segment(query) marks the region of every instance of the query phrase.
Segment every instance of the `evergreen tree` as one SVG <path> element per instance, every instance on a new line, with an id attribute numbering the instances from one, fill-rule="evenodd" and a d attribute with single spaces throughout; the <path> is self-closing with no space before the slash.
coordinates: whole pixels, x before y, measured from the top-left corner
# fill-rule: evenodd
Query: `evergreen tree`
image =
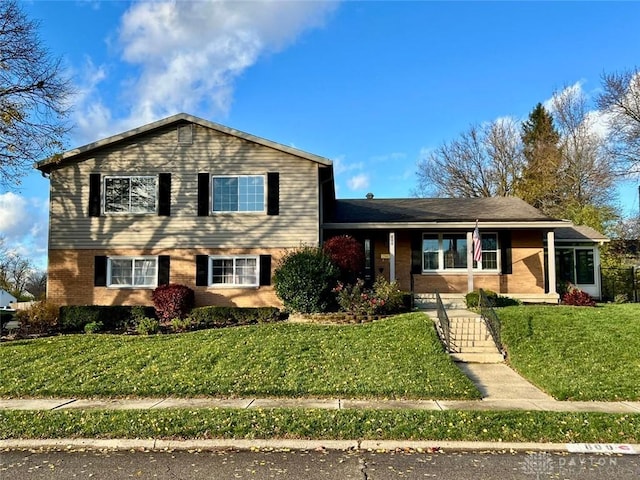
<path id="1" fill-rule="evenodd" d="M 549 215 L 554 215 L 562 202 L 562 190 L 558 183 L 562 160 L 562 154 L 560 146 L 560 135 L 554 126 L 553 117 L 542 104 L 538 103 L 522 126 L 521 136 L 525 164 L 522 174 L 516 186 L 516 194 L 529 203 Z"/>

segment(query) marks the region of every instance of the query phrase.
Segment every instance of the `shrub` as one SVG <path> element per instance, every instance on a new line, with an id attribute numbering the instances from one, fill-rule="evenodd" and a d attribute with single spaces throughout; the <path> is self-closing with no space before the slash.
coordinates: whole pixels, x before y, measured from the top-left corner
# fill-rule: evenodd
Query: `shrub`
<path id="1" fill-rule="evenodd" d="M 490 290 L 483 290 L 491 307 L 503 307 L 519 305 L 522 303 L 519 300 L 497 294 L 497 293 Z M 465 302 L 468 308 L 478 308 L 479 302 L 479 291 L 472 291 L 465 295 Z"/>
<path id="2" fill-rule="evenodd" d="M 397 282 L 388 282 L 383 276 L 378 276 L 373 286 L 373 292 L 378 301 L 378 312 L 384 314 L 393 314 L 408 310 L 406 294 L 398 288 Z"/>
<path id="3" fill-rule="evenodd" d="M 143 335 L 149 335 L 154 334 L 159 332 L 160 328 L 160 324 L 157 319 L 146 317 L 142 317 L 144 318 L 140 318 L 136 326 L 136 330 L 138 334 Z"/>
<path id="4" fill-rule="evenodd" d="M 51 333 L 57 330 L 59 326 L 60 310 L 59 306 L 50 302 L 44 301 L 38 301 L 26 309 L 17 311 L 15 317 L 20 323 L 20 327 L 23 333 L 30 334 L 42 334 Z"/>
<path id="5" fill-rule="evenodd" d="M 171 330 L 174 332 L 185 332 L 191 329 L 191 322 L 190 318 L 184 318 L 182 319 L 178 318 L 174 318 L 171 322 Z"/>
<path id="6" fill-rule="evenodd" d="M 200 329 L 209 328 L 215 328 L 262 323 L 268 323 L 278 321 L 284 318 L 280 310 L 274 307 L 234 307 L 212 306 L 206 306 L 193 309 L 189 317 L 190 320 L 195 327 Z"/>
<path id="7" fill-rule="evenodd" d="M 143 306 L 99 306 L 91 305 L 89 306 L 64 306 L 60 308 L 60 322 L 61 330 L 65 332 L 83 332 L 86 324 L 94 322 L 101 322 L 103 325 L 103 330 L 109 331 L 114 330 L 120 330 L 131 327 L 135 327 L 136 323 L 135 319 L 145 317 L 155 317 L 155 311 L 153 307 Z"/>
<path id="8" fill-rule="evenodd" d="M 363 279 L 359 279 L 353 284 L 344 284 L 340 281 L 334 291 L 337 296 L 337 301 L 342 311 L 353 314 L 362 315 L 370 315 L 375 313 L 376 307 L 379 302 L 375 297 L 372 291 L 365 288 Z"/>
<path id="9" fill-rule="evenodd" d="M 275 291 L 287 310 L 303 313 L 319 313 L 331 311 L 336 308 L 335 295 L 331 292 L 339 277 L 339 269 L 321 249 L 312 247 L 303 247 L 285 255 L 274 273 L 274 283 Z"/>
<path id="10" fill-rule="evenodd" d="M 389 314 L 398 313 L 406 310 L 405 303 L 405 295 L 397 286 L 397 282 L 389 282 L 380 275 L 376 280 L 372 289 L 367 289 L 363 280 L 359 279 L 353 284 L 344 284 L 338 281 L 338 285 L 334 290 L 341 310 L 349 313 L 362 315 L 383 314 Z"/>
<path id="11" fill-rule="evenodd" d="M 178 318 L 182 319 L 187 316 L 193 307 L 195 300 L 194 291 L 185 285 L 173 284 L 159 286 L 153 291 L 152 298 L 155 308 L 157 318 L 164 324 L 169 324 L 173 318 Z"/>
<path id="12" fill-rule="evenodd" d="M 344 235 L 331 238 L 324 243 L 323 250 L 340 270 L 342 280 L 348 282 L 354 282 L 359 274 L 363 269 L 365 264 L 364 249 L 361 243 L 354 238 L 348 235 Z"/>
<path id="13" fill-rule="evenodd" d="M 570 291 L 564 294 L 562 298 L 563 303 L 567 305 L 578 306 L 584 306 L 595 307 L 596 303 L 594 299 L 587 293 L 574 287 L 570 289 Z"/>
<path id="14" fill-rule="evenodd" d="M 92 334 L 97 333 L 103 330 L 104 326 L 102 322 L 98 321 L 97 322 L 93 322 L 87 323 L 84 327 L 84 332 L 88 334 Z"/>

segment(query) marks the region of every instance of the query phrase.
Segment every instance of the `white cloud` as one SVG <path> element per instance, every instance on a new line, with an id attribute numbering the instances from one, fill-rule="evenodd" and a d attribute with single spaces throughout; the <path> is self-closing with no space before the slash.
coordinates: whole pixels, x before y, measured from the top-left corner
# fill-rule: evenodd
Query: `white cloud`
<path id="1" fill-rule="evenodd" d="M 137 125 L 181 111 L 191 112 L 201 105 L 206 112 L 226 114 L 231 106 L 235 79 L 265 54 L 276 52 L 291 44 L 305 30 L 320 26 L 335 6 L 334 2 L 212 1 L 197 1 L 175 2 L 135 2 L 122 18 L 119 35 L 123 60 L 139 68 L 139 76 L 131 85 L 129 100 L 133 103 L 130 115 Z"/>
<path id="2" fill-rule="evenodd" d="M 358 171 L 364 168 L 364 162 L 347 163 L 345 154 L 332 158 L 334 173 L 337 175 L 342 174 L 351 171 Z"/>
<path id="3" fill-rule="evenodd" d="M 352 190 L 359 190 L 364 189 L 369 187 L 370 179 L 368 175 L 363 173 L 355 176 L 351 177 L 347 182 L 348 187 Z"/>
<path id="4" fill-rule="evenodd" d="M 370 157 L 370 161 L 374 163 L 380 163 L 395 162 L 403 160 L 408 156 L 402 152 L 391 152 L 393 153 L 378 155 Z"/>
<path id="5" fill-rule="evenodd" d="M 33 261 L 39 267 L 43 269 L 46 265 L 46 256 L 48 213 L 48 201 L 37 198 L 26 198 L 11 192 L 0 194 L 0 236 L 5 240 L 4 245 L 11 250 Z"/>

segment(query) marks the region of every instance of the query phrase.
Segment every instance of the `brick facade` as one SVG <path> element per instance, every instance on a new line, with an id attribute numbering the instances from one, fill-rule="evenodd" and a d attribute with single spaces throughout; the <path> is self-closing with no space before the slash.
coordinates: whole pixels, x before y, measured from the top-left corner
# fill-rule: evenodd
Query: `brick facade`
<path id="1" fill-rule="evenodd" d="M 119 256 L 166 255 L 170 256 L 170 283 L 183 284 L 193 289 L 195 293 L 196 306 L 210 305 L 231 306 L 270 306 L 283 307 L 275 294 L 273 286 L 263 286 L 251 288 L 218 288 L 195 286 L 196 261 L 196 255 L 213 255 L 217 254 L 232 255 L 240 254 L 263 255 L 268 254 L 272 256 L 272 272 L 286 250 L 280 249 L 262 250 L 258 251 L 247 249 L 161 249 L 124 249 L 122 250 L 50 250 L 47 292 L 48 301 L 61 305 L 152 305 L 151 296 L 154 288 L 118 288 L 94 286 L 94 261 L 96 256 Z"/>

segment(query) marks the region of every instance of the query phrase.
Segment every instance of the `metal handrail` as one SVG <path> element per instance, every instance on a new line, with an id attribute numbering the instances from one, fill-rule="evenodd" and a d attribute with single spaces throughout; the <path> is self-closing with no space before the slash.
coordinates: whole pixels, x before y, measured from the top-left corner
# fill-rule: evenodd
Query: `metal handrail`
<path id="1" fill-rule="evenodd" d="M 439 325 L 442 331 L 444 341 L 447 352 L 452 352 L 451 343 L 450 322 L 438 290 L 435 293 L 436 296 L 437 314 Z"/>
<path id="2" fill-rule="evenodd" d="M 490 333 L 498 350 L 504 354 L 504 350 L 501 339 L 501 323 L 499 318 L 492 307 L 491 303 L 483 290 L 479 288 L 478 306 L 480 310 L 480 314 L 488 328 Z"/>

